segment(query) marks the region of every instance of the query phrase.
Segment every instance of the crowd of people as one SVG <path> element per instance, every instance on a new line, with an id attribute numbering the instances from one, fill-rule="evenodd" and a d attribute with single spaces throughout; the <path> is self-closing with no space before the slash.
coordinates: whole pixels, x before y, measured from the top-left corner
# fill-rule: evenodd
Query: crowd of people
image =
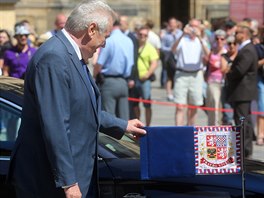
<path id="1" fill-rule="evenodd" d="M 156 79 L 155 72 L 156 68 L 161 64 L 160 86 L 166 90 L 166 97 L 168 101 L 176 103 L 175 118 L 175 125 L 195 125 L 197 109 L 191 108 L 187 110 L 187 123 L 184 123 L 185 117 L 185 105 L 205 106 L 213 109 L 206 111 L 208 118 L 208 125 L 240 125 L 239 118 L 243 115 L 246 119 L 248 146 L 248 155 L 251 155 L 251 143 L 255 133 L 251 118 L 251 102 L 256 99 L 259 112 L 264 112 L 264 79 L 263 75 L 264 55 L 263 39 L 256 20 L 247 18 L 239 23 L 229 19 L 211 25 L 207 20 L 192 19 L 185 25 L 180 21 L 173 17 L 164 22 L 159 32 L 155 31 L 155 25 L 152 20 L 147 19 L 132 28 L 128 16 L 118 16 L 106 45 L 98 49 L 95 54 L 90 60 L 90 65 L 94 65 L 93 76 L 101 92 L 103 108 L 110 113 L 126 120 L 134 118 L 140 118 L 141 113 L 138 99 L 151 100 L 151 84 Z M 64 27 L 67 17 L 60 12 L 55 19 L 55 29 L 42 34 L 34 40 L 29 38 L 36 33 L 30 29 L 30 24 L 25 20 L 16 24 L 14 32 L 14 43 L 7 30 L 0 30 L 0 66 L 2 75 L 23 78 L 29 61 L 40 45 Z M 264 113 L 259 113 L 257 117 L 257 128 L 256 139 L 258 145 L 264 145 Z M 145 111 L 145 122 L 147 126 L 151 125 L 152 112 L 150 102 L 143 103 Z M 218 110 L 222 109 L 233 109 L 233 112 Z M 128 101 L 128 97 L 134 98 L 134 101 Z"/>
<path id="2" fill-rule="evenodd" d="M 152 117 L 151 96 L 152 84 L 156 79 L 156 68 L 161 64 L 160 85 L 165 89 L 167 101 L 175 103 L 175 125 L 179 126 L 196 124 L 197 108 L 189 108 L 185 111 L 186 105 L 207 106 L 208 125 L 241 125 L 240 117 L 244 117 L 245 135 L 245 157 L 250 158 L 253 152 L 254 128 L 251 116 L 251 103 L 256 99 L 258 106 L 256 144 L 264 146 L 264 50 L 262 33 L 256 20 L 248 18 L 238 22 L 229 19 L 211 25 L 207 20 L 192 19 L 185 25 L 174 17 L 168 19 L 159 32 L 155 31 L 155 25 L 151 19 L 144 19 L 131 28 L 128 16 L 116 14 L 104 1 L 96 0 L 94 1 L 85 1 L 76 6 L 67 18 L 62 12 L 55 17 L 55 28 L 38 36 L 28 21 L 24 20 L 15 24 L 12 37 L 7 30 L 0 30 L 0 67 L 1 75 L 25 79 L 24 104 L 21 116 L 21 124 L 12 155 L 7 179 L 15 185 L 17 197 L 98 197 L 97 149 L 98 131 L 108 134 L 119 140 L 126 132 L 137 138 L 146 134 L 144 126 L 150 126 Z M 145 125 L 140 120 L 141 112 L 139 98 L 144 101 L 143 106 L 145 113 Z M 232 112 L 220 112 L 221 108 L 233 108 Z M 87 65 L 94 67 L 92 73 Z M 187 112 L 187 123 L 185 123 L 185 112 Z M 129 102 L 128 97 L 134 99 Z"/>
<path id="3" fill-rule="evenodd" d="M 54 22 L 55 28 L 44 33 L 38 36 L 33 27 L 28 20 L 23 20 L 16 23 L 13 31 L 4 29 L 0 29 L 0 75 L 9 76 L 24 79 L 24 75 L 27 67 L 27 65 L 31 58 L 34 54 L 39 46 L 46 41 L 58 31 L 62 29 L 64 26 L 67 18 L 65 14 L 59 13 L 55 18 Z"/>
<path id="4" fill-rule="evenodd" d="M 105 79 L 110 78 L 120 78 L 127 79 L 127 91 L 125 97 L 129 96 L 136 100 L 140 98 L 144 100 L 151 100 L 151 83 L 155 78 L 154 74 L 157 67 L 160 63 L 162 67 L 160 75 L 160 86 L 166 90 L 167 100 L 176 103 L 175 118 L 175 125 L 179 126 L 184 125 L 194 125 L 196 119 L 197 109 L 191 107 L 187 111 L 187 123 L 185 123 L 185 105 L 205 106 L 209 108 L 206 112 L 208 116 L 208 125 L 241 125 L 240 117 L 245 117 L 246 135 L 246 156 L 251 156 L 252 152 L 252 140 L 255 138 L 258 145 L 264 145 L 264 114 L 263 85 L 264 81 L 263 76 L 263 48 L 261 34 L 256 20 L 247 18 L 240 22 L 236 22 L 230 19 L 227 19 L 213 26 L 206 20 L 190 19 L 189 23 L 184 26 L 182 22 L 173 17 L 168 20 L 163 29 L 160 30 L 158 34 L 153 31 L 154 24 L 151 20 L 147 20 L 133 29 L 129 29 L 128 20 L 128 16 L 120 16 L 119 30 L 121 31 L 131 39 L 134 51 L 122 42 L 126 47 L 122 49 L 122 54 L 119 50 L 118 55 L 114 55 L 114 52 L 122 48 L 117 43 L 113 46 L 108 54 L 108 61 L 114 59 L 123 62 L 122 66 L 116 63 L 111 65 L 100 63 L 100 58 L 105 50 L 98 53 L 99 59 L 95 65 L 100 64 L 100 71 L 93 74 L 95 78 L 100 72 Z M 133 101 L 128 105 L 118 106 L 120 97 L 116 97 L 115 105 L 111 105 L 112 110 L 110 112 L 118 116 L 117 109 L 122 107 L 122 111 L 129 109 L 130 113 L 130 118 L 140 118 L 140 110 L 138 101 Z M 254 129 L 251 118 L 251 102 L 257 100 L 259 114 L 257 117 L 257 132 L 255 136 Z M 145 121 L 147 126 L 151 125 L 152 112 L 150 103 L 146 102 L 143 105 L 145 109 Z M 130 57 L 134 57 L 134 61 L 133 66 L 124 64 L 122 55 L 125 51 L 130 53 Z M 118 65 L 118 70 L 122 67 L 121 72 L 108 70 Z M 125 70 L 127 73 L 129 67 L 131 75 L 129 76 L 125 75 Z M 218 111 L 222 109 L 233 109 L 233 111 Z M 110 93 L 105 96 L 110 101 Z M 119 88 L 117 86 L 113 86 L 111 90 Z"/>

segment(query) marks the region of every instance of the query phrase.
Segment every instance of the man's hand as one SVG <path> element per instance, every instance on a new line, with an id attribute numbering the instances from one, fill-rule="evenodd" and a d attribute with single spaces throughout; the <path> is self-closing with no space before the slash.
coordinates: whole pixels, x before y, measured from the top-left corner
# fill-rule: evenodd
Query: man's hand
<path id="1" fill-rule="evenodd" d="M 192 33 L 192 32 L 191 28 L 189 24 L 188 24 L 184 27 L 183 32 L 185 34 L 191 35 Z"/>
<path id="2" fill-rule="evenodd" d="M 149 76 L 148 72 L 147 74 L 146 74 L 139 79 L 143 82 L 147 80 L 148 80 Z"/>
<path id="3" fill-rule="evenodd" d="M 79 188 L 78 184 L 74 184 L 76 185 L 73 185 L 69 187 L 64 189 L 64 190 L 66 197 L 67 198 L 81 198 L 82 196 L 82 195 Z"/>
<path id="4" fill-rule="evenodd" d="M 135 81 L 133 80 L 129 80 L 128 82 L 128 86 L 129 88 L 133 88 L 135 85 Z"/>
<path id="5" fill-rule="evenodd" d="M 134 120 L 129 120 L 128 123 L 126 131 L 133 134 L 134 138 L 137 138 L 146 134 L 146 131 L 143 129 L 141 128 L 144 127 L 144 124 L 140 121 L 137 119 L 132 119 Z"/>

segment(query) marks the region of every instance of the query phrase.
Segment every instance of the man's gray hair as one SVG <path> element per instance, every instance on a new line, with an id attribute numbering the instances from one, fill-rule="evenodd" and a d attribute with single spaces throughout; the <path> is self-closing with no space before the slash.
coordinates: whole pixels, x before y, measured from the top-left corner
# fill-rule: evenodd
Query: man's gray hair
<path id="1" fill-rule="evenodd" d="M 80 31 L 84 30 L 93 22 L 97 24 L 99 28 L 99 32 L 100 34 L 105 32 L 110 21 L 112 22 L 115 20 L 115 16 L 114 12 L 107 4 L 102 1 L 98 0 L 86 0 L 82 2 L 76 7 L 74 9 L 71 13 L 66 22 L 65 27 L 66 30 L 72 33 L 76 33 Z"/>

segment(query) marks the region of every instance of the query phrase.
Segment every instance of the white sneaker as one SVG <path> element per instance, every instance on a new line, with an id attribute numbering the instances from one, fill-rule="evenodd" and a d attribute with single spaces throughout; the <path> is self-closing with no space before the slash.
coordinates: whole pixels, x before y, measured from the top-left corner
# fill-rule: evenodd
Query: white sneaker
<path id="1" fill-rule="evenodd" d="M 168 95 L 167 98 L 168 101 L 174 101 L 174 96 L 172 95 Z"/>

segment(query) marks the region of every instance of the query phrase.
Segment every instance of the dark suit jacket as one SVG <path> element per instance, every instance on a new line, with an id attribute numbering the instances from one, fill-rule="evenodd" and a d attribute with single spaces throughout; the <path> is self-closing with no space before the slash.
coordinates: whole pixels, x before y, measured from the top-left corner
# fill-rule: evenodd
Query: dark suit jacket
<path id="1" fill-rule="evenodd" d="M 139 45 L 138 40 L 135 35 L 131 32 L 129 31 L 127 35 L 132 41 L 133 42 L 134 52 L 134 64 L 132 68 L 131 74 L 129 78 L 133 80 L 139 79 L 138 78 L 137 62 L 138 56 L 138 51 Z"/>
<path id="2" fill-rule="evenodd" d="M 227 75 L 227 98 L 229 102 L 242 101 L 251 101 L 257 98 L 257 69 L 258 63 L 257 54 L 254 46 L 251 42 L 245 46 L 238 52 L 237 56 L 233 62 L 230 71 Z"/>
<path id="3" fill-rule="evenodd" d="M 22 121 L 19 133 L 13 153 L 10 166 L 9 177 L 13 179 L 16 185 L 25 190 L 32 191 L 44 197 L 59 197 L 55 194 L 62 190 L 56 187 L 66 186 L 78 182 L 84 198 L 86 196 L 90 183 L 95 163 L 97 159 L 97 142 L 99 127 L 104 131 L 111 129 L 112 135 L 117 138 L 121 138 L 127 125 L 127 121 L 120 120 L 101 110 L 101 99 L 99 91 L 94 82 L 90 83 L 86 77 L 80 61 L 72 46 L 61 31 L 40 47 L 29 64 L 27 71 L 25 82 L 25 87 L 24 104 L 22 114 Z M 92 97 L 96 96 L 97 104 L 92 103 Z"/>

